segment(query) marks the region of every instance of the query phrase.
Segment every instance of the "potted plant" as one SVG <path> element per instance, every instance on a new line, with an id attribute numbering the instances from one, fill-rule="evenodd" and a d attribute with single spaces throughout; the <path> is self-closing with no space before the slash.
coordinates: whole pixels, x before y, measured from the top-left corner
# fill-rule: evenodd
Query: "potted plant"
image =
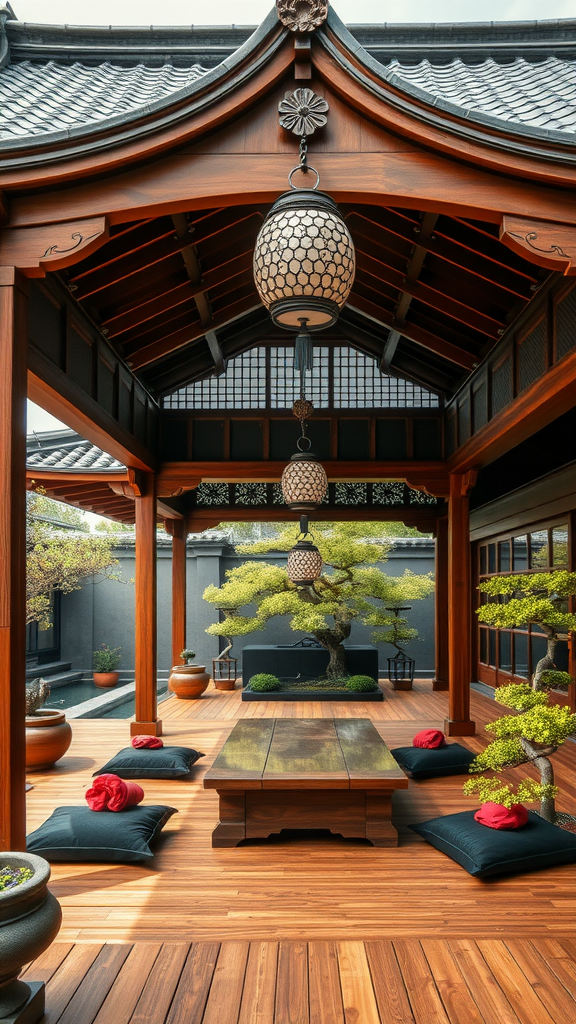
<path id="1" fill-rule="evenodd" d="M 550 758 L 567 738 L 576 731 L 576 714 L 572 714 L 569 707 L 551 703 L 548 693 L 533 689 L 527 682 L 499 687 L 495 692 L 495 700 L 506 707 L 514 709 L 518 714 L 506 715 L 488 724 L 485 728 L 496 737 L 482 753 L 477 756 L 470 766 L 470 772 L 482 772 L 488 769 L 498 772 L 528 764 L 533 765 L 540 773 L 540 781 L 526 780 L 515 796 L 507 785 L 492 777 L 481 776 L 465 783 L 464 790 L 467 794 L 478 793 L 481 799 L 510 806 L 518 799 L 540 799 L 540 815 L 550 823 L 565 824 L 575 819 L 556 811 L 555 800 L 558 791 L 554 781 L 554 772 Z"/>
<path id="2" fill-rule="evenodd" d="M 121 657 L 121 647 L 112 649 L 103 643 L 99 649 L 93 652 L 93 680 L 96 686 L 103 688 L 111 688 L 117 684 L 119 677 L 119 673 L 116 669 L 120 663 Z"/>
<path id="3" fill-rule="evenodd" d="M 195 652 L 186 648 L 181 652 L 180 657 L 185 660 L 185 664 L 172 667 L 167 687 L 180 699 L 198 699 L 206 689 L 210 681 L 210 675 L 206 671 L 204 666 L 194 664 Z"/>
<path id="4" fill-rule="evenodd" d="M 39 1003 L 33 1008 L 36 1012 L 26 1020 L 39 1020 L 44 1010 L 43 985 L 38 1000 L 38 985 L 31 986 L 17 979 L 23 966 L 38 957 L 52 942 L 61 927 L 61 910 L 58 901 L 47 889 L 47 883 L 50 876 L 50 865 L 40 856 L 19 852 L 1 852 L 0 857 L 0 944 L 2 951 L 0 962 L 0 1019 L 12 1018 L 34 994 Z"/>
<path id="5" fill-rule="evenodd" d="M 70 724 L 66 720 L 64 711 L 41 707 L 50 695 L 50 688 L 44 679 L 36 678 L 26 688 L 26 768 L 31 771 L 43 770 L 50 767 L 64 755 L 70 746 L 72 735 Z"/>
<path id="6" fill-rule="evenodd" d="M 229 691 L 235 690 L 237 674 L 237 659 L 230 657 L 230 652 L 233 647 L 233 637 L 225 636 L 224 639 L 228 642 L 225 648 L 213 662 L 213 679 L 216 690 Z M 236 611 L 236 608 L 219 608 L 224 617 L 224 621 L 229 618 L 233 617 Z"/>

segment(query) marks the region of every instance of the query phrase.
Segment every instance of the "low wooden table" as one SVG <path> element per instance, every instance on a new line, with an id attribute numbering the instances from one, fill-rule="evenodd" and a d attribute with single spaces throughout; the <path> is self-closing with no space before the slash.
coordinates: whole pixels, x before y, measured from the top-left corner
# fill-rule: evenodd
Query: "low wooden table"
<path id="1" fill-rule="evenodd" d="M 394 790 L 408 788 L 408 780 L 369 719 L 284 719 L 239 720 L 204 779 L 204 787 L 216 789 L 220 795 L 219 822 L 212 835 L 212 847 L 234 847 L 246 838 L 266 837 L 283 829 L 328 829 L 343 836 L 368 838 L 375 846 L 389 847 L 398 845 L 398 834 L 391 821 L 392 797 Z"/>

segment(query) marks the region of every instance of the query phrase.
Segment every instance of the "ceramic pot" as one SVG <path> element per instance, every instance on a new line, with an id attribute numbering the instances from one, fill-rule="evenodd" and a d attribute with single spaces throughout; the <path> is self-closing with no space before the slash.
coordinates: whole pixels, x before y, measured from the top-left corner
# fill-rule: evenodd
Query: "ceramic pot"
<path id="1" fill-rule="evenodd" d="M 117 684 L 119 677 L 119 672 L 93 672 L 93 679 L 94 683 L 97 687 L 104 688 L 109 688 L 113 687 Z"/>
<path id="2" fill-rule="evenodd" d="M 0 1019 L 11 1016 L 26 1003 L 31 993 L 29 985 L 17 980 L 23 966 L 37 957 L 52 943 L 61 926 L 61 910 L 58 901 L 47 889 L 47 883 L 50 876 L 50 865 L 42 858 L 35 855 L 19 852 L 1 852 L 0 857 L 0 866 L 29 867 L 34 873 L 32 878 L 13 888 L 0 892 L 0 944 L 2 951 L 0 962 Z"/>
<path id="3" fill-rule="evenodd" d="M 235 689 L 235 680 L 229 680 L 225 679 L 223 680 L 215 680 L 214 683 L 216 689 L 226 691 L 231 691 Z"/>
<path id="4" fill-rule="evenodd" d="M 30 771 L 36 771 L 52 767 L 65 754 L 69 747 L 72 739 L 72 731 L 63 711 L 40 709 L 35 715 L 26 717 L 26 768 Z"/>
<path id="5" fill-rule="evenodd" d="M 193 665 L 179 665 L 172 667 L 168 683 L 168 687 L 179 699 L 198 699 L 206 689 L 210 681 L 210 675 L 206 671 L 204 666 L 191 664 Z"/>

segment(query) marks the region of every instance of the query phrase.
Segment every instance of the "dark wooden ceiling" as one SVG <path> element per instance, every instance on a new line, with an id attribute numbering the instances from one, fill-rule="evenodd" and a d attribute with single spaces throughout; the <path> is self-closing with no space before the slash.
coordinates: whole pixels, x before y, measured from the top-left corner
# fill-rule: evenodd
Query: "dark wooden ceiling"
<path id="1" fill-rule="evenodd" d="M 252 276 L 252 255 L 257 234 L 267 210 L 253 205 L 160 217 L 113 228 L 109 242 L 68 272 L 67 283 L 87 313 L 99 324 L 114 347 L 151 392 L 158 397 L 185 384 L 221 372 L 227 359 L 266 340 L 286 344 L 291 335 L 274 328 L 258 297 Z M 322 334 L 322 343 L 345 341 L 378 359 L 382 370 L 403 377 L 450 396 L 527 304 L 546 273 L 510 251 L 499 240 L 496 226 L 448 216 L 373 206 L 342 206 L 357 249 L 357 273 L 353 291 L 336 327 Z"/>

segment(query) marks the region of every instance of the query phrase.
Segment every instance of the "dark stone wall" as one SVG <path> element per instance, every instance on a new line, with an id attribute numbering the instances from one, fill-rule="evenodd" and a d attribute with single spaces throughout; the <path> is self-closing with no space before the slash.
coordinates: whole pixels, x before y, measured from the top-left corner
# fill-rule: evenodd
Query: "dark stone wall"
<path id="1" fill-rule="evenodd" d="M 134 663 L 134 540 L 128 539 L 115 550 L 123 582 L 107 581 L 88 585 L 62 598 L 61 659 L 91 674 L 92 652 L 102 643 L 122 648 L 121 679 L 133 679 Z M 205 537 L 189 539 L 187 555 L 187 646 L 196 651 L 198 662 L 205 663 L 211 672 L 212 660 L 226 644 L 218 639 L 204 632 L 218 613 L 201 597 L 205 587 L 211 583 L 218 585 L 224 582 L 226 570 L 243 562 L 222 534 Z M 158 555 L 158 674 L 164 677 L 169 673 L 171 658 L 171 541 L 159 536 Z M 413 603 L 407 616 L 422 638 L 407 648 L 416 661 L 416 675 L 423 677 L 434 677 L 434 596 Z M 382 569 L 391 576 L 402 575 L 407 568 L 416 574 L 434 572 L 434 540 L 408 538 L 396 540 Z M 239 659 L 240 673 L 242 648 L 247 644 L 292 644 L 304 635 L 291 631 L 287 619 L 279 617 L 270 621 L 262 631 L 235 639 L 232 654 Z M 350 644 L 370 644 L 370 629 L 353 622 Z M 387 670 L 387 658 L 395 652 L 389 645 L 379 645 L 379 663 L 381 674 Z M 249 556 L 254 560 L 286 562 L 285 554 Z"/>

